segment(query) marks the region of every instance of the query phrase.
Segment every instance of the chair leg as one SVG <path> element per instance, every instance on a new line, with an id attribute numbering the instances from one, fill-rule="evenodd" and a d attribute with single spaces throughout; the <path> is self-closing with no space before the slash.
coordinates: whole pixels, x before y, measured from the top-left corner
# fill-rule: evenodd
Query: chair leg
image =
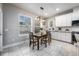
<path id="1" fill-rule="evenodd" d="M 48 43 L 50 46 L 50 39 L 48 39 Z"/>
<path id="2" fill-rule="evenodd" d="M 29 46 L 31 46 L 31 42 L 30 40 Z"/>
<path id="3" fill-rule="evenodd" d="M 33 47 L 32 47 L 34 50 L 34 44 L 33 42 Z"/>
<path id="4" fill-rule="evenodd" d="M 45 47 L 47 47 L 47 40 L 45 40 Z"/>
<path id="5" fill-rule="evenodd" d="M 42 38 L 41 40 L 41 46 L 42 44 Z"/>
<path id="6" fill-rule="evenodd" d="M 48 43 L 50 46 L 51 40 L 51 38 L 48 38 Z"/>

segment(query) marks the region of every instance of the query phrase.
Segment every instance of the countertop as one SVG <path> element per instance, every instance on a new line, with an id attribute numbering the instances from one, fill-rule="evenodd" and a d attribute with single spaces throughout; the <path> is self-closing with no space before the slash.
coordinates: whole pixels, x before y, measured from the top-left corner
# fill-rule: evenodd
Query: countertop
<path id="1" fill-rule="evenodd" d="M 73 33 L 70 31 L 50 31 L 53 32 L 57 32 L 68 33 Z"/>

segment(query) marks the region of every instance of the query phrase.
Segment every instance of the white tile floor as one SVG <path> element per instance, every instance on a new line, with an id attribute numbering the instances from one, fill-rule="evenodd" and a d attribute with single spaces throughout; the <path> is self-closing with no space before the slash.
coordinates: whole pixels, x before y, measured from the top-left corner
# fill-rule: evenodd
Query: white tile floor
<path id="1" fill-rule="evenodd" d="M 73 45 L 66 43 L 58 41 L 52 40 L 52 42 L 50 46 L 48 45 L 45 49 L 45 46 L 44 45 L 40 47 L 40 50 L 37 50 L 36 47 L 33 51 L 32 48 L 31 49 L 28 45 L 29 41 L 27 39 L 27 42 L 21 45 L 10 48 L 6 49 L 4 49 L 2 56 L 78 56 L 79 54 L 78 55 L 79 50 L 78 52 L 79 47 L 77 47 Z"/>

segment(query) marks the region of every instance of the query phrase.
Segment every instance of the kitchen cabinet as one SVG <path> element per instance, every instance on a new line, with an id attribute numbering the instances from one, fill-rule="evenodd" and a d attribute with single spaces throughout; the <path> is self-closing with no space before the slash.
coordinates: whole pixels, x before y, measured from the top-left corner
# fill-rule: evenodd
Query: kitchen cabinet
<path id="1" fill-rule="evenodd" d="M 52 38 L 58 40 L 59 40 L 71 43 L 71 39 L 72 41 L 71 37 L 71 33 L 69 32 L 62 32 L 58 31 L 58 32 L 53 31 L 51 34 L 52 34 Z"/>
<path id="2" fill-rule="evenodd" d="M 72 13 L 68 13 L 70 14 L 66 14 L 66 26 L 71 26 L 72 24 Z"/>
<path id="3" fill-rule="evenodd" d="M 65 37 L 66 40 L 63 41 L 72 42 L 72 37 L 71 33 L 67 33 L 66 32 Z"/>
<path id="4" fill-rule="evenodd" d="M 56 23 L 56 27 L 60 27 L 71 26 L 72 14 L 73 13 L 68 13 L 70 14 L 66 14 L 55 17 Z"/>
<path id="5" fill-rule="evenodd" d="M 51 37 L 54 39 L 56 39 L 56 32 L 51 32 Z"/>
<path id="6" fill-rule="evenodd" d="M 62 15 L 62 17 L 60 21 L 61 21 L 61 26 L 63 26 L 61 27 L 66 26 L 66 15 Z"/>
<path id="7" fill-rule="evenodd" d="M 71 33 L 60 33 L 61 37 L 60 36 L 60 40 L 67 42 L 71 42 Z"/>
<path id="8" fill-rule="evenodd" d="M 52 33 L 52 38 L 55 39 L 59 39 L 59 33 L 57 32 L 52 32 L 51 35 Z"/>
<path id="9" fill-rule="evenodd" d="M 79 7 L 77 7 L 73 9 L 73 15 L 72 20 L 79 20 Z"/>
<path id="10" fill-rule="evenodd" d="M 61 24 L 64 17 L 60 16 L 55 17 L 56 21 L 55 20 L 56 24 L 56 27 L 61 27 L 62 25 Z"/>

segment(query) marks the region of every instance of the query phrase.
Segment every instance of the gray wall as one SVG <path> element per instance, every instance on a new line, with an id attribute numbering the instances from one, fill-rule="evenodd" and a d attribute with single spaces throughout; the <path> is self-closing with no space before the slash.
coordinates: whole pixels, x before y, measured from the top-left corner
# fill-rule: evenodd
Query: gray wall
<path id="1" fill-rule="evenodd" d="M 0 51 L 2 51 L 2 47 L 3 37 L 2 33 L 3 35 L 3 15 L 2 8 L 2 4 L 0 2 Z"/>
<path id="2" fill-rule="evenodd" d="M 31 27 L 32 25 L 31 30 L 32 32 L 34 29 L 34 25 L 33 27 L 34 23 L 33 24 L 35 15 L 32 14 L 26 11 L 21 9 L 9 4 L 3 4 L 3 22 L 4 26 L 3 29 L 4 33 L 3 46 L 4 46 L 12 44 L 23 41 L 25 40 L 19 38 L 19 33 L 18 20 L 18 15 L 20 14 L 24 14 L 28 16 L 31 16 L 32 17 L 32 21 L 30 22 L 32 22 Z"/>

